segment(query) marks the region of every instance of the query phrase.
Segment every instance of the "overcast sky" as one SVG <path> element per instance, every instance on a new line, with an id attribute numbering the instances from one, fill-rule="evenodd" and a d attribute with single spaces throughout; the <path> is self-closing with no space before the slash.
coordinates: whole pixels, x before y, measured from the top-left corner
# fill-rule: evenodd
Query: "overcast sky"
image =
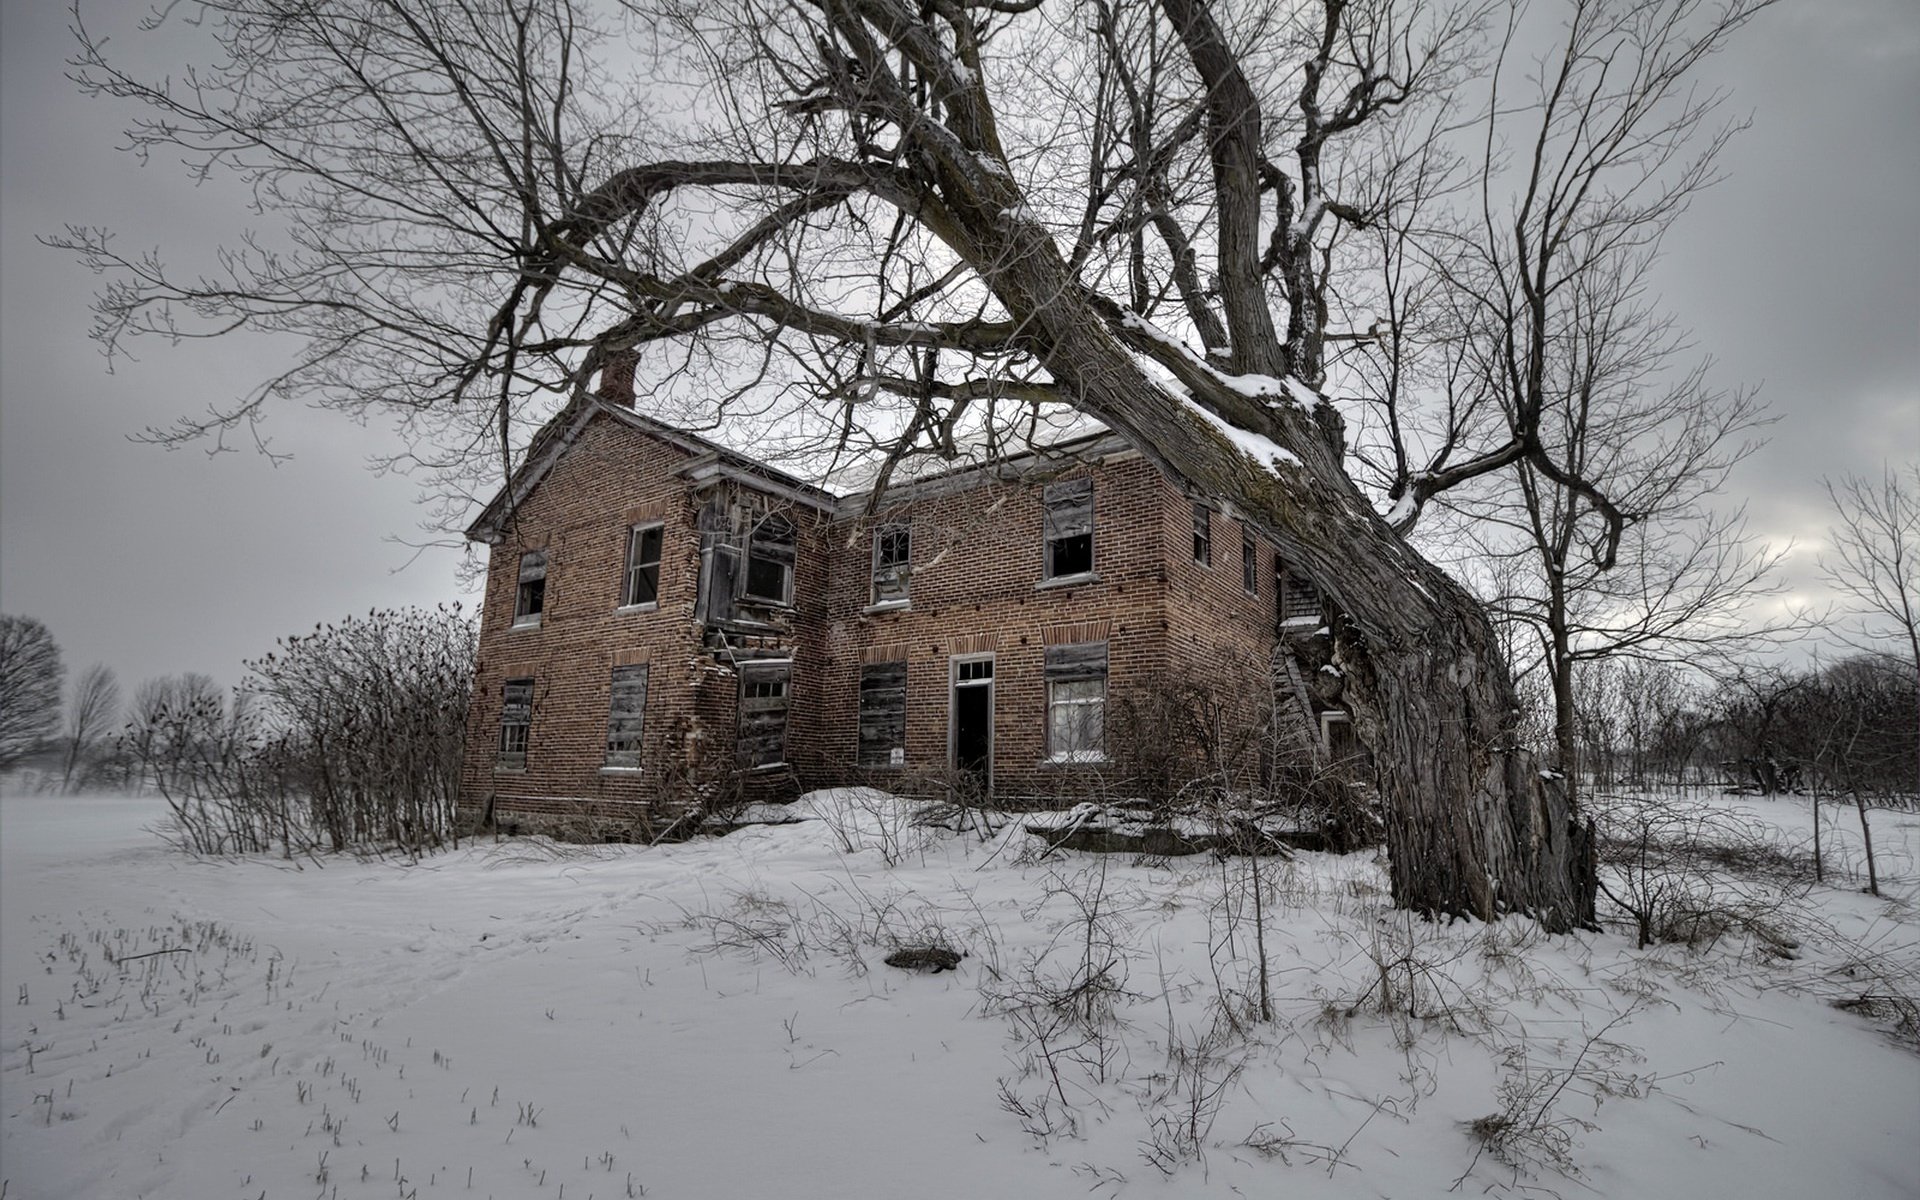
<path id="1" fill-rule="evenodd" d="M 370 607 L 464 599 L 452 548 L 416 552 L 396 540 L 420 539 L 413 484 L 368 473 L 366 459 L 390 448 L 380 429 L 363 429 L 333 414 L 281 407 L 266 430 L 295 459 L 276 467 L 255 453 L 169 452 L 128 441 L 129 434 L 230 399 L 272 372 L 284 349 L 259 340 L 231 339 L 175 349 L 152 343 L 111 375 L 87 335 L 93 276 L 33 238 L 69 222 L 115 227 L 127 247 L 162 245 L 183 256 L 209 247 L 246 221 L 216 188 L 197 190 L 163 162 L 145 168 L 114 149 L 129 112 L 79 95 L 62 76 L 71 41 L 61 0 L 21 0 L 0 5 L 0 610 L 42 618 L 65 649 L 70 669 L 106 661 L 127 681 L 194 669 L 237 683 L 241 661 L 269 650 L 276 637 Z M 1709 64 L 1703 80 L 1734 89 L 1733 107 L 1754 122 L 1722 159 L 1727 181 L 1699 200 L 1666 246 L 1665 296 L 1727 387 L 1758 384 L 1778 417 L 1770 446 L 1739 469 L 1728 502 L 1746 501 L 1755 529 L 1799 542 L 1790 579 L 1804 595 L 1815 591 L 1810 565 L 1829 521 L 1818 477 L 1920 459 L 1920 7 L 1911 0 L 1786 0 Z M 130 27 L 145 3 L 86 3 L 89 26 L 114 33 L 129 58 L 177 71 L 177 42 L 144 42 Z"/>

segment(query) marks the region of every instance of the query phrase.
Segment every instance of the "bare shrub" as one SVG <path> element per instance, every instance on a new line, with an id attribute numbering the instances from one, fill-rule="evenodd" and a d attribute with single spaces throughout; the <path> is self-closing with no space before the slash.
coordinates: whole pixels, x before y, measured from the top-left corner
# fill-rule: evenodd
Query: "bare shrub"
<path id="1" fill-rule="evenodd" d="M 1599 833 L 1600 891 L 1632 924 L 1639 947 L 1675 941 L 1695 948 L 1710 945 L 1732 931 L 1756 932 L 1790 950 L 1792 939 L 1776 930 L 1779 914 L 1793 892 L 1811 880 L 1812 861 L 1756 832 L 1756 826 L 1732 812 L 1698 805 L 1681 805 L 1637 795 L 1600 794 L 1590 798 Z"/>

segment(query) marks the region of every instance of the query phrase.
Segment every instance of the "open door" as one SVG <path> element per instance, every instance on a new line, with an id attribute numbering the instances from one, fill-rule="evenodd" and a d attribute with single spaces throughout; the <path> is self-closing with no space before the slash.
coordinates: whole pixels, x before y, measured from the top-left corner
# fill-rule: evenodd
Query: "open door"
<path id="1" fill-rule="evenodd" d="M 993 731 L 993 655 L 956 657 L 951 664 L 950 741 L 951 765 L 959 772 L 973 777 L 981 795 L 990 794 L 992 789 Z"/>

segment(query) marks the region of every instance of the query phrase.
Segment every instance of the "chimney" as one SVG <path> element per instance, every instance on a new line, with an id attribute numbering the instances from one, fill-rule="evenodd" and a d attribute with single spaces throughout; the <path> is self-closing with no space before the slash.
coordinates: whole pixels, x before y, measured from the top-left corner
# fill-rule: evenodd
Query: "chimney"
<path id="1" fill-rule="evenodd" d="M 608 351 L 601 369 L 596 395 L 603 402 L 631 409 L 635 407 L 634 383 L 639 356 L 637 350 L 629 348 Z"/>

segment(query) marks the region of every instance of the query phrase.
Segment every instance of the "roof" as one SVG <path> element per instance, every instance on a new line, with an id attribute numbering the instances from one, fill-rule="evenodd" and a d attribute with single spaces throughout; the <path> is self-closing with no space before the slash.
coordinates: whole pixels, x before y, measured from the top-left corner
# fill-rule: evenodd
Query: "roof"
<path id="1" fill-rule="evenodd" d="M 596 416 L 607 416 L 691 455 L 676 473 L 699 483 L 716 477 L 729 478 L 834 517 L 853 517 L 864 513 L 873 501 L 872 488 L 836 493 L 708 439 L 590 394 L 559 411 L 536 435 L 520 468 L 466 529 L 468 539 L 486 543 L 499 542 L 504 522 L 556 465 Z M 1054 469 L 1062 459 L 1081 461 L 1134 453 L 1132 446 L 1117 434 L 1095 424 L 1093 433 L 1079 433 L 1051 443 L 1031 443 L 1028 449 L 993 460 L 915 473 L 888 486 L 884 495 L 889 503 L 907 502 L 997 482 L 1019 481 Z"/>
<path id="2" fill-rule="evenodd" d="M 693 460 L 681 467 L 682 473 L 735 478 L 783 498 L 829 513 L 835 511 L 840 499 L 837 495 L 698 435 L 638 413 L 634 409 L 590 395 L 571 403 L 554 416 L 536 435 L 521 466 L 466 529 L 467 539 L 488 543 L 499 541 L 503 523 L 557 464 L 595 417 L 606 416 L 690 454 Z"/>

